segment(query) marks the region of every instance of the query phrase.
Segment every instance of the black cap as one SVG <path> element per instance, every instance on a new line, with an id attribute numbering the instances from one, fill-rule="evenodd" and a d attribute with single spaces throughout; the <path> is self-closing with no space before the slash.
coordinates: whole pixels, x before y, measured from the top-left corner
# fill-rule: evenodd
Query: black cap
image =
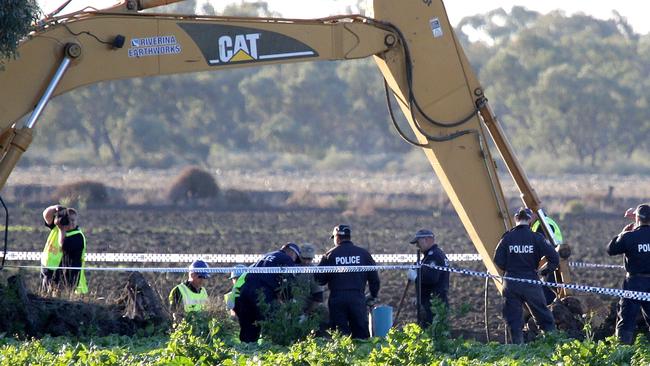
<path id="1" fill-rule="evenodd" d="M 336 236 L 349 237 L 351 236 L 351 231 L 350 226 L 345 224 L 340 224 L 342 225 L 337 225 L 333 230 L 330 239 L 333 239 L 335 235 Z"/>
<path id="2" fill-rule="evenodd" d="M 435 237 L 432 231 L 425 229 L 421 229 L 416 232 L 409 242 L 414 245 L 420 238 L 424 238 L 428 237 L 435 238 Z"/>
<path id="3" fill-rule="evenodd" d="M 644 221 L 650 219 L 650 205 L 646 204 L 640 204 L 635 211 L 636 216 L 640 219 Z"/>
<path id="4" fill-rule="evenodd" d="M 298 257 L 299 258 L 301 254 L 300 249 L 297 244 L 293 243 L 294 242 L 290 242 L 286 244 L 280 249 L 289 249 L 293 251 Z"/>
<path id="5" fill-rule="evenodd" d="M 514 219 L 522 221 L 524 220 L 528 220 L 532 219 L 533 215 L 533 211 L 531 209 L 524 207 L 520 207 L 514 215 Z"/>

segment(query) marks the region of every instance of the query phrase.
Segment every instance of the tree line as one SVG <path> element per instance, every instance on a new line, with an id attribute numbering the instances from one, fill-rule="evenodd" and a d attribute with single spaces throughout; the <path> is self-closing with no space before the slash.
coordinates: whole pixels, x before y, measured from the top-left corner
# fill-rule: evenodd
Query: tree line
<path id="1" fill-rule="evenodd" d="M 106 82 L 76 90 L 53 100 L 49 105 L 25 164 L 39 164 L 52 161 L 70 164 L 164 167 L 180 164 L 210 165 L 229 154 L 292 154 L 316 159 L 382 154 L 398 157 L 412 153 L 413 149 L 398 138 L 387 116 L 381 76 L 371 59 L 344 62 L 316 62 Z M 650 172 L 650 166 L 643 157 L 649 152 L 645 140 L 650 130 L 647 92 L 650 81 L 650 35 L 638 35 L 621 16 L 605 21 L 581 14 L 568 16 L 560 12 L 542 14 L 516 6 L 510 13 L 500 9 L 463 19 L 455 29 L 496 113 L 524 165 L 536 173 L 570 171 L 635 173 Z M 272 15 L 265 2 L 228 6 L 224 12 L 229 15 Z M 191 1 L 172 5 L 170 12 L 192 12 L 197 3 Z M 200 11 L 211 14 L 215 11 L 207 4 Z"/>

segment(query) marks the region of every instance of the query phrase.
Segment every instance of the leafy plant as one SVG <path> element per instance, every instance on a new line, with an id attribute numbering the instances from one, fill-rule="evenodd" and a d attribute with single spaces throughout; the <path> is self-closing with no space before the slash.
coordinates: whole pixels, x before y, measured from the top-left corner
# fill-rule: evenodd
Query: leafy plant
<path id="1" fill-rule="evenodd" d="M 39 20 L 41 13 L 40 8 L 35 0 L 4 0 L 0 2 L 0 22 L 1 26 L 0 33 L 0 60 L 17 56 L 16 49 L 19 41 L 31 31 L 32 27 L 32 23 Z"/>
<path id="2" fill-rule="evenodd" d="M 287 346 L 303 338 L 317 330 L 322 319 L 322 314 L 315 312 L 306 312 L 309 295 L 309 283 L 306 281 L 299 281 L 295 280 L 284 282 L 281 288 L 281 293 L 291 294 L 287 299 L 269 304 L 264 301 L 263 294 L 260 294 L 258 301 L 260 310 L 264 317 L 259 323 L 262 329 L 263 337 L 267 338 L 275 344 Z"/>

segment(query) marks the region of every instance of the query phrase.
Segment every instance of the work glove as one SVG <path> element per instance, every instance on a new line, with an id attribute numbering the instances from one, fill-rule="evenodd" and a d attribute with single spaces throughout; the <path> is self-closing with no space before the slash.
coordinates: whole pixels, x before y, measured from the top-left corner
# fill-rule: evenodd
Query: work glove
<path id="1" fill-rule="evenodd" d="M 417 278 L 417 270 L 415 269 L 409 269 L 407 273 L 408 282 L 409 281 L 414 282 Z"/>
<path id="2" fill-rule="evenodd" d="M 371 296 L 367 296 L 366 299 L 366 306 L 370 308 L 375 307 L 373 306 L 377 303 L 377 299 L 376 298 Z"/>

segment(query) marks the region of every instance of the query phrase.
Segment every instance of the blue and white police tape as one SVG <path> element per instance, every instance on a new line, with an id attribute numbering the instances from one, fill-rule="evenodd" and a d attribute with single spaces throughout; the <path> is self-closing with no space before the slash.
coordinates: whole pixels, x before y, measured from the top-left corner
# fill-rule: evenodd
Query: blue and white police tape
<path id="1" fill-rule="evenodd" d="M 583 292 L 593 293 L 612 296 L 644 301 L 650 301 L 650 293 L 618 289 L 607 288 L 576 284 L 555 283 L 538 280 L 526 279 L 514 277 L 494 275 L 489 273 L 475 271 L 466 269 L 451 267 L 443 267 L 435 265 L 423 264 L 423 266 L 427 266 L 438 270 L 443 271 L 479 277 L 520 282 L 525 283 L 573 290 Z"/>
<path id="2" fill-rule="evenodd" d="M 263 257 L 263 254 L 171 254 L 149 253 L 87 253 L 86 258 L 86 262 L 119 262 L 142 263 L 190 263 L 198 258 L 211 263 L 253 263 Z M 415 263 L 416 259 L 416 254 L 373 254 L 373 259 L 378 263 Z M 40 260 L 42 253 L 38 252 L 14 251 L 8 251 L 6 259 L 10 261 L 36 261 Z M 447 254 L 448 260 L 452 262 L 463 262 L 482 261 L 480 255 L 468 253 Z M 585 263 L 581 262 L 569 262 L 570 266 L 578 268 L 597 268 L 624 269 L 623 265 Z M 317 263 L 320 259 L 321 255 L 317 255 L 314 259 Z M 4 253 L 0 253 L 1 258 Z"/>
<path id="3" fill-rule="evenodd" d="M 349 273 L 392 270 L 402 270 L 419 269 L 419 265 L 377 265 L 373 266 L 303 266 L 281 267 L 247 267 L 242 271 L 242 267 L 216 267 L 199 270 L 203 273 L 228 273 L 238 271 L 252 273 L 287 274 L 312 273 Z M 650 301 L 650 293 L 575 284 L 554 283 L 537 280 L 495 275 L 488 273 L 454 267 L 445 267 L 428 264 L 423 265 L 437 270 L 477 277 L 514 281 L 530 284 L 562 288 L 578 291 L 612 296 L 644 301 Z M 179 273 L 189 271 L 184 267 L 160 268 L 156 267 L 129 268 L 118 267 L 83 267 L 86 271 L 154 272 L 159 273 Z M 11 265 L 5 267 L 16 268 L 41 269 L 41 266 L 15 266 Z M 58 267 L 62 269 L 82 269 L 78 267 Z"/>
<path id="4" fill-rule="evenodd" d="M 310 273 L 349 273 L 394 270 L 407 270 L 419 267 L 415 265 L 375 265 L 373 266 L 302 266 L 280 267 L 222 267 L 202 268 L 196 272 L 207 273 L 230 273 L 234 271 L 245 273 L 289 274 Z M 177 273 L 188 272 L 188 267 L 140 267 L 84 267 L 83 269 L 87 271 L 129 272 Z M 22 266 L 6 265 L 7 268 L 37 269 L 41 270 L 42 266 Z M 80 267 L 57 267 L 57 269 L 70 270 L 80 270 Z"/>

